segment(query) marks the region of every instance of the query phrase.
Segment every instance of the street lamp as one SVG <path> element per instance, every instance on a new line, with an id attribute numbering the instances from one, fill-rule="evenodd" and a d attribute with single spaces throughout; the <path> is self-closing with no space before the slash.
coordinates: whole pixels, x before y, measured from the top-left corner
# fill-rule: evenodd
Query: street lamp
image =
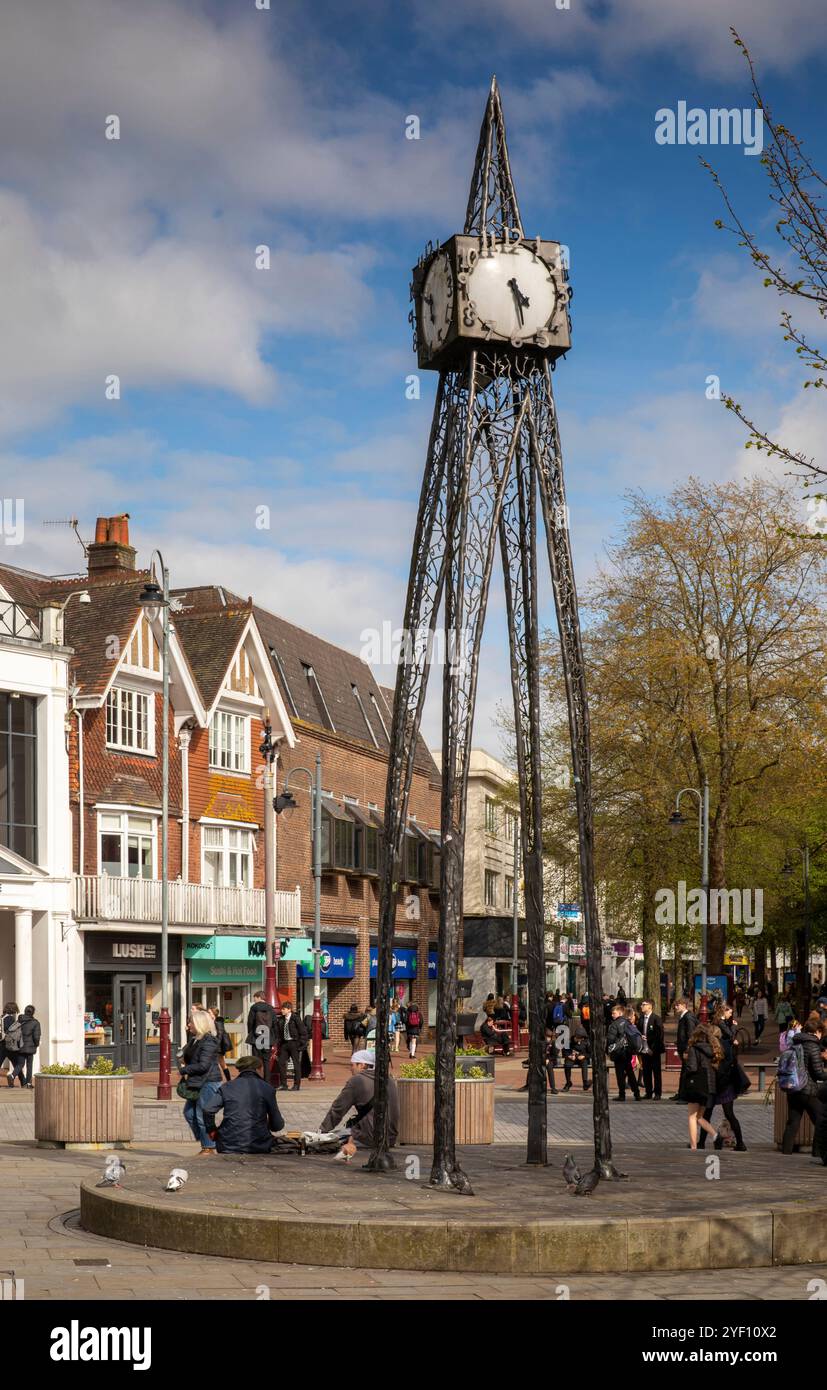
<path id="1" fill-rule="evenodd" d="M 162 729 L 161 918 L 161 1008 L 159 1022 L 159 1076 L 157 1094 L 159 1100 L 171 1100 L 171 1057 L 168 956 L 169 900 L 168 863 L 169 833 L 169 613 L 170 609 L 169 574 L 160 551 L 155 550 L 150 560 L 152 579 L 146 583 L 139 597 L 139 602 L 150 622 L 156 621 L 160 612 L 163 616 L 162 631 L 162 680 L 163 684 Z M 154 577 L 154 560 L 157 555 L 163 583 L 158 584 Z"/>
<path id="2" fill-rule="evenodd" d="M 516 1052 L 520 1046 L 519 1001 L 518 986 L 518 934 L 519 930 L 518 903 L 518 878 L 520 831 L 519 818 L 513 815 L 512 820 L 514 837 L 512 893 L 513 901 L 513 940 L 511 1016 L 512 1050 Z"/>
<path id="3" fill-rule="evenodd" d="M 264 736 L 259 750 L 264 760 L 265 899 L 265 977 L 264 986 L 266 1003 L 276 1012 L 279 1004 L 277 982 L 278 961 L 280 953 L 275 931 L 275 832 L 273 786 L 273 766 L 278 755 L 277 742 L 272 739 L 272 728 L 269 708 L 263 709 Z M 275 1037 L 271 1037 L 267 1068 L 268 1078 L 272 1075 L 275 1058 Z"/>
<path id="4" fill-rule="evenodd" d="M 680 812 L 681 797 L 687 794 L 697 798 L 699 811 L 699 851 L 701 862 L 704 909 L 702 921 L 701 968 L 701 994 L 699 1014 L 699 1021 L 705 1024 L 708 1020 L 707 979 L 707 958 L 709 903 L 709 788 L 708 779 L 704 778 L 702 791 L 689 787 L 681 789 L 676 797 L 675 809 L 667 822 L 674 834 L 679 831 L 689 822 Z"/>
<path id="5" fill-rule="evenodd" d="M 282 792 L 272 801 L 276 814 L 291 816 L 297 807 L 296 799 L 289 791 L 290 782 L 294 775 L 301 773 L 307 777 L 312 798 L 314 903 L 314 992 L 311 1037 L 311 1067 L 310 1080 L 325 1080 L 322 1062 L 322 1022 L 320 969 L 321 947 L 320 937 L 321 919 L 321 878 L 322 802 L 321 777 L 321 755 L 317 751 L 315 765 L 315 778 L 308 769 L 302 767 L 292 768 L 285 779 Z"/>

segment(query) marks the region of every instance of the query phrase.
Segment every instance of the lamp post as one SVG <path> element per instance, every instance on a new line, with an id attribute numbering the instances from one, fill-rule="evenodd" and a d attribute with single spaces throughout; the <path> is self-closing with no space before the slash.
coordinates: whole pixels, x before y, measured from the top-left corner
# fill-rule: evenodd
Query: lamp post
<path id="1" fill-rule="evenodd" d="M 157 619 L 159 611 L 163 613 L 162 630 L 162 786 L 161 885 L 161 1007 L 159 1023 L 159 1076 L 157 1094 L 159 1100 L 171 1100 L 171 1054 L 168 956 L 169 896 L 168 892 L 169 784 L 169 574 L 160 551 L 155 550 L 150 561 L 153 579 L 145 585 L 139 600 L 151 622 Z M 161 568 L 162 588 L 155 582 L 153 564 L 156 554 Z"/>
<path id="2" fill-rule="evenodd" d="M 511 1019 L 512 1048 L 515 1052 L 519 1050 L 520 1040 L 518 977 L 519 929 L 518 878 L 520 833 L 519 820 L 515 815 L 513 822 L 514 843 L 513 848 L 513 886 L 512 890 L 513 904 L 513 941 Z"/>
<path id="3" fill-rule="evenodd" d="M 676 797 L 675 809 L 669 819 L 669 824 L 673 831 L 678 832 L 687 822 L 680 810 L 681 797 L 686 794 L 697 798 L 699 810 L 699 850 L 701 862 L 704 909 L 702 921 L 701 968 L 701 994 L 699 1014 L 699 1021 L 705 1024 L 708 1020 L 707 980 L 707 957 L 709 902 L 709 788 L 708 779 L 704 778 L 702 791 L 689 787 L 681 789 Z"/>
<path id="4" fill-rule="evenodd" d="M 277 757 L 277 747 L 272 738 L 272 729 L 269 707 L 263 710 L 264 736 L 259 750 L 264 761 L 265 914 L 265 972 L 264 989 L 266 1002 L 274 1011 L 278 1011 L 279 1003 L 277 983 L 279 950 L 276 942 L 275 917 L 275 823 L 273 767 Z M 275 1038 L 271 1038 L 268 1061 L 268 1076 L 272 1076 L 275 1058 Z"/>
<path id="5" fill-rule="evenodd" d="M 292 814 L 298 804 L 289 790 L 290 781 L 295 774 L 302 773 L 308 778 L 312 799 L 314 906 L 314 989 L 311 1040 L 311 1067 L 310 1080 L 325 1080 L 322 1062 L 322 1019 L 320 965 L 321 871 L 322 808 L 321 771 L 321 755 L 317 751 L 315 765 L 315 776 L 307 769 L 303 767 L 292 768 L 285 779 L 282 792 L 275 798 L 274 807 L 276 814 Z"/>

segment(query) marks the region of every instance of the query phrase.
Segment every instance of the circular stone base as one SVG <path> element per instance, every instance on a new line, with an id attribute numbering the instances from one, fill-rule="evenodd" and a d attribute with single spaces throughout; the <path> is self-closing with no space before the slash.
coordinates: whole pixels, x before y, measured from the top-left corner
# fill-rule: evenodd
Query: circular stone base
<path id="1" fill-rule="evenodd" d="M 592 1197 L 571 1196 L 562 1178 L 563 1149 L 550 1146 L 548 1168 L 527 1167 L 523 1147 L 500 1145 L 459 1151 L 475 1197 L 429 1188 L 431 1150 L 396 1150 L 396 1169 L 380 1175 L 364 1171 L 365 1152 L 346 1165 L 325 1156 L 270 1155 L 184 1160 L 190 1179 L 177 1194 L 163 1191 L 171 1166 L 135 1156 L 120 1188 L 81 1187 L 81 1225 L 90 1232 L 137 1244 L 237 1259 L 358 1268 L 405 1267 L 420 1270 L 474 1271 L 482 1267 L 515 1274 L 736 1268 L 815 1263 L 823 1260 L 823 1223 L 827 1213 L 827 1171 L 804 1155 L 783 1157 L 769 1148 L 742 1153 L 620 1149 L 614 1160 L 630 1181 L 601 1182 Z M 573 1150 L 582 1173 L 591 1168 L 592 1151 Z"/>

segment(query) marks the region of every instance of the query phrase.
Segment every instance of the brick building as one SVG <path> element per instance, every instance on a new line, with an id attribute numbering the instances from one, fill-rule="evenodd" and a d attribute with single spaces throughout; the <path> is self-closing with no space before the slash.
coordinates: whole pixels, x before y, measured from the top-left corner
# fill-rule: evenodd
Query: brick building
<path id="1" fill-rule="evenodd" d="M 317 748 L 322 756 L 325 848 L 322 888 L 323 999 L 336 1038 L 346 1006 L 372 998 L 371 955 L 378 919 L 376 877 L 390 717 L 388 701 L 363 662 L 215 585 L 171 591 L 170 637 L 169 906 L 173 1034 L 181 1037 L 187 1006 L 195 1000 L 220 1007 L 239 1046 L 243 1045 L 247 1007 L 263 976 L 264 877 L 263 782 L 259 747 L 268 710 L 278 751 L 277 780 L 299 765 L 313 767 Z M 82 998 L 71 989 L 77 1053 L 112 1055 L 138 1070 L 156 1065 L 160 1000 L 161 614 L 140 601 L 150 573 L 136 569 L 126 517 L 99 518 L 85 576 L 57 580 L 0 567 L 0 587 L 25 592 L 30 605 L 61 605 L 59 638 L 71 652 L 67 714 L 74 920 L 83 951 Z M 412 795 L 406 882 L 400 886 L 395 985 L 427 1006 L 429 969 L 435 976 L 438 865 L 439 781 L 433 759 L 421 743 Z M 299 811 L 276 826 L 276 921 L 280 934 L 304 939 L 313 917 L 309 797 L 301 780 L 294 779 Z M 284 964 L 279 984 L 308 1004 L 307 966 Z"/>

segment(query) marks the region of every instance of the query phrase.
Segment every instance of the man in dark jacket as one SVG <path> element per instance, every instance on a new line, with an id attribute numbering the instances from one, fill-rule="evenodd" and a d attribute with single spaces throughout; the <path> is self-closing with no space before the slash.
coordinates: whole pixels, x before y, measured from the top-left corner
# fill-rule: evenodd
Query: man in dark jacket
<path id="1" fill-rule="evenodd" d="M 276 1040 L 276 1029 L 277 1015 L 275 1009 L 267 1003 L 263 992 L 256 992 L 254 996 L 253 1003 L 248 1014 L 246 1043 L 253 1048 L 255 1054 L 264 1065 L 264 1075 L 269 1075 L 269 1057 Z"/>
<path id="2" fill-rule="evenodd" d="M 643 1048 L 641 1056 L 645 1094 L 647 1099 L 661 1100 L 662 1092 L 662 1079 L 661 1058 L 665 1051 L 663 1022 L 660 1017 L 653 1012 L 653 1003 L 648 1000 L 642 1000 L 638 1024 L 643 1041 Z"/>
<path id="3" fill-rule="evenodd" d="M 369 1148 L 373 1146 L 373 1116 L 375 1051 L 359 1050 L 351 1057 L 351 1077 L 333 1103 L 319 1128 L 322 1133 L 329 1132 L 345 1121 L 350 1111 L 356 1108 L 356 1118 L 348 1123 L 352 1136 L 341 1152 L 348 1159 L 356 1152 L 356 1147 Z M 399 1112 L 398 1094 L 394 1077 L 388 1076 L 388 1138 L 390 1147 L 395 1146 L 398 1138 Z"/>
<path id="4" fill-rule="evenodd" d="M 279 1048 L 278 1061 L 280 1081 L 279 1090 L 287 1090 L 287 1071 L 289 1058 L 293 1060 L 293 1091 L 300 1091 L 301 1079 L 301 1061 L 302 1053 L 307 1044 L 308 1036 L 303 1020 L 294 1012 L 290 1000 L 285 1000 L 281 1007 L 281 1016 L 275 1020 L 275 1040 Z"/>
<path id="5" fill-rule="evenodd" d="M 216 1114 L 223 1109 L 223 1120 L 216 1133 L 216 1144 L 219 1153 L 247 1154 L 270 1153 L 273 1146 L 273 1133 L 284 1129 L 284 1121 L 277 1104 L 274 1090 L 261 1076 L 262 1064 L 258 1057 L 244 1057 L 237 1059 L 238 1075 L 234 1080 L 223 1084 L 203 1106 L 203 1112 L 209 1128 L 213 1127 Z"/>
<path id="6" fill-rule="evenodd" d="M 678 1020 L 677 1029 L 676 1048 L 682 1064 L 678 1087 L 674 1098 L 676 1102 L 683 1103 L 682 1096 L 682 1086 L 685 1078 L 686 1066 L 686 1056 L 689 1044 L 689 1039 L 698 1025 L 698 1019 L 691 1008 L 691 1000 L 686 996 L 682 996 L 675 1005 L 675 1013 Z"/>
<path id="7" fill-rule="evenodd" d="M 639 1086 L 631 1061 L 633 1054 L 626 1025 L 624 1006 L 617 1004 L 611 1009 L 611 1018 L 606 1037 L 606 1049 L 614 1065 L 618 1089 L 616 1101 L 625 1102 L 627 1082 L 637 1102 L 641 1099 Z"/>
<path id="8" fill-rule="evenodd" d="M 824 1027 L 811 1016 L 805 1023 L 801 1031 L 792 1039 L 793 1045 L 801 1046 L 807 1077 L 804 1088 L 799 1091 L 786 1090 L 788 1117 L 782 1139 L 782 1153 L 789 1154 L 794 1151 L 803 1113 L 807 1113 L 813 1123 L 813 1136 L 812 1155 L 827 1164 L 827 1150 L 824 1146 L 827 1139 L 824 1132 L 824 1103 L 827 1098 L 827 1071 L 824 1060 Z"/>
<path id="9" fill-rule="evenodd" d="M 9 1085 L 13 1086 L 14 1079 L 18 1077 L 22 1088 L 33 1089 L 32 1077 L 34 1056 L 39 1048 L 41 1036 L 41 1025 L 34 1016 L 35 1010 L 33 1005 L 27 1005 L 19 1019 L 21 1035 L 21 1042 L 18 1052 L 12 1056 L 13 1068 Z"/>

